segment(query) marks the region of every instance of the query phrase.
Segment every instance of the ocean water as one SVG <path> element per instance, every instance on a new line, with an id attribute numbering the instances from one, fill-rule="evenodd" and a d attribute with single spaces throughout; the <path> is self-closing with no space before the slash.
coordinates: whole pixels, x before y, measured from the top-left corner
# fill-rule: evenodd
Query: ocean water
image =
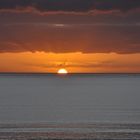
<path id="1" fill-rule="evenodd" d="M 91 138 L 96 139 L 115 139 L 130 139 L 134 138 L 136 139 L 140 139 L 140 74 L 86 74 L 88 75 L 80 74 L 61 75 L 41 74 L 0 74 L 0 140 L 11 136 L 14 131 L 14 137 L 22 139 L 26 138 L 63 138 L 61 139 L 68 138 L 83 138 L 87 139 Z"/>

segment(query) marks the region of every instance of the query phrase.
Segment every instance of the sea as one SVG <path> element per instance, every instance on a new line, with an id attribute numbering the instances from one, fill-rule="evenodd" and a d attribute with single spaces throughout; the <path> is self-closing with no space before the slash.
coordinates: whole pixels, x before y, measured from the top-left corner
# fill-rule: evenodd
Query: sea
<path id="1" fill-rule="evenodd" d="M 140 74 L 98 74 L 94 73 L 90 74 L 66 74 L 68 75 L 29 73 L 1 73 L 0 76 L 0 140 L 61 140 L 59 139 L 68 140 L 131 140 L 140 140 Z"/>

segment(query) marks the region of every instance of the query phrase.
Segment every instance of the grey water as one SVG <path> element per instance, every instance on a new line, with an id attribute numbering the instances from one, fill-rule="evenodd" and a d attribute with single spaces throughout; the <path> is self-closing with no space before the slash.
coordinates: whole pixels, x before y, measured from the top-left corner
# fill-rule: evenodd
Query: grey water
<path id="1" fill-rule="evenodd" d="M 96 131 L 97 132 L 127 132 L 140 133 L 140 74 L 72 74 L 66 75 L 46 74 L 0 74 L 0 132 L 10 132 L 14 131 L 19 132 L 37 132 L 63 132 L 65 131 L 78 133 L 86 132 L 91 133 Z M 36 127 L 32 127 L 37 123 Z M 140 138 L 140 135 L 137 137 Z"/>

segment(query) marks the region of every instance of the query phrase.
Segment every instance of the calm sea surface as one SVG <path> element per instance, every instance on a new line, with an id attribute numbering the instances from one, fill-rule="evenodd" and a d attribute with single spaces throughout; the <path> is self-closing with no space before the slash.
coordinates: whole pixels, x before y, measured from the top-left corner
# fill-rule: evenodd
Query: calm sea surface
<path id="1" fill-rule="evenodd" d="M 3 138 L 9 135 L 13 132 L 17 133 L 16 136 L 20 133 L 20 136 L 24 134 L 23 132 L 28 132 L 24 137 L 28 137 L 29 133 L 34 137 L 37 132 L 41 132 L 36 136 L 42 136 L 52 138 L 119 138 L 117 139 L 125 138 L 129 139 L 135 138 L 140 139 L 140 74 L 95 74 L 81 75 L 83 74 L 75 75 L 63 75 L 31 74 L 0 74 L 0 138 L 3 137 Z"/>

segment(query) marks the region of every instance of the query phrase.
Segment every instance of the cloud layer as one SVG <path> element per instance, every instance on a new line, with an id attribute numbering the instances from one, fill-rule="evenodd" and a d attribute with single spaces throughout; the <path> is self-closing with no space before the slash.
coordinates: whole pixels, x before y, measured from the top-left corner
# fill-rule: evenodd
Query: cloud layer
<path id="1" fill-rule="evenodd" d="M 40 12 L 78 12 L 82 13 L 96 10 L 103 11 L 110 11 L 114 10 L 126 12 L 130 10 L 134 10 L 140 8 L 140 0 L 0 0 L 0 10 L 16 10 L 18 9 L 20 11 L 30 8 L 34 9 Z"/>
<path id="2" fill-rule="evenodd" d="M 140 27 L 138 24 L 137 26 L 129 24 L 119 25 L 106 25 L 108 24 L 102 25 L 75 25 L 69 24 L 71 25 L 61 24 L 38 24 L 32 23 L 34 24 L 15 24 L 1 25 L 0 40 L 0 52 L 25 52 L 29 51 L 33 52 L 38 51 L 50 52 L 59 53 L 76 52 L 91 53 L 109 53 L 111 52 L 128 54 L 126 53 L 140 53 L 140 39 L 139 41 L 140 33 Z"/>
<path id="3" fill-rule="evenodd" d="M 95 53 L 109 53 L 111 52 L 128 54 L 126 53 L 140 53 L 140 11 L 140 0 L 0 0 L 0 52 L 25 52 L 29 51 L 33 52 L 37 51 L 52 52 L 59 53 L 72 52 Z M 42 14 L 47 13 L 47 16 L 43 16 L 39 14 L 33 14 L 34 11 Z M 112 12 L 113 11 L 119 11 L 119 15 Z M 105 13 L 107 14 L 90 14 L 88 13 Z M 31 11 L 29 13 L 23 11 Z M 53 12 L 55 14 L 48 14 Z M 122 13 L 128 13 L 123 15 Z"/>

